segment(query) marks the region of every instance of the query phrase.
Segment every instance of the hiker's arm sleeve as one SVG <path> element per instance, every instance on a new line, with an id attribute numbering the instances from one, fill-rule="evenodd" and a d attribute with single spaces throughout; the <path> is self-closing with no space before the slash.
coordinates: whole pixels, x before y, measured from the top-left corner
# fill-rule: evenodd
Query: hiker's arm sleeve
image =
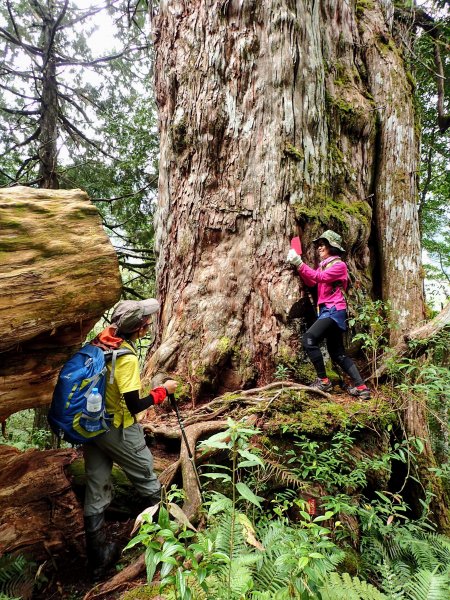
<path id="1" fill-rule="evenodd" d="M 306 286 L 311 287 L 315 286 L 317 282 L 316 275 L 316 271 L 304 263 L 298 266 L 298 272 L 302 280 Z"/>
<path id="2" fill-rule="evenodd" d="M 126 405 L 131 414 L 136 414 L 145 410 L 155 404 L 159 404 L 167 397 L 167 393 L 165 387 L 158 387 L 153 389 L 147 397 L 141 398 L 140 399 L 138 390 L 134 390 L 123 394 Z"/>
<path id="3" fill-rule="evenodd" d="M 310 286 L 319 283 L 332 283 L 336 281 L 347 281 L 347 266 L 343 261 L 339 261 L 329 267 L 329 268 L 314 270 L 304 263 L 299 268 L 299 273 L 306 285 Z"/>

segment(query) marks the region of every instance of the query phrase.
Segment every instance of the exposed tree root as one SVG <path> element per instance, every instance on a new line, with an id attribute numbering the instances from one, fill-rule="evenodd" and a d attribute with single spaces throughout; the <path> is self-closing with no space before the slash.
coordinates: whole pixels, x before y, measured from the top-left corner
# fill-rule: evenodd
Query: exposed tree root
<path id="1" fill-rule="evenodd" d="M 305 391 L 332 400 L 332 396 L 322 391 L 300 384 L 289 381 L 273 382 L 263 387 L 246 390 L 239 390 L 233 393 L 220 396 L 190 412 L 189 417 L 184 420 L 184 425 L 189 447 L 195 458 L 195 463 L 200 464 L 210 457 L 212 453 L 200 454 L 195 451 L 197 443 L 200 439 L 227 428 L 227 422 L 217 418 L 226 413 L 236 419 L 245 419 L 247 423 L 255 424 L 258 418 L 255 413 L 264 415 L 276 399 L 286 390 Z M 179 459 L 166 468 L 160 475 L 160 482 L 168 487 L 181 471 L 182 487 L 187 497 L 182 509 L 191 521 L 196 521 L 201 504 L 201 496 L 193 463 L 190 458 L 178 424 L 173 425 L 173 415 L 160 415 L 160 420 L 171 418 L 172 422 L 170 426 L 160 422 L 156 424 L 145 420 L 141 421 L 145 430 L 158 438 L 169 440 L 181 440 L 180 454 Z"/>
<path id="2" fill-rule="evenodd" d="M 142 574 L 145 570 L 145 566 L 144 553 L 138 557 L 138 559 L 126 567 L 113 577 L 104 583 L 98 585 L 93 588 L 84 596 L 83 600 L 94 600 L 107 597 L 111 594 L 132 586 L 131 582 Z"/>
<path id="3" fill-rule="evenodd" d="M 201 495 L 196 476 L 194 464 L 190 459 L 187 447 L 183 440 L 180 452 L 180 459 L 179 459 L 182 477 L 183 487 L 186 497 L 185 501 L 182 508 L 189 520 L 194 522 L 198 520 L 198 512 L 201 506 Z M 210 421 L 191 425 L 186 427 L 186 436 L 190 449 L 194 454 L 197 442 L 200 437 L 206 434 L 211 434 L 227 428 L 227 421 Z"/>

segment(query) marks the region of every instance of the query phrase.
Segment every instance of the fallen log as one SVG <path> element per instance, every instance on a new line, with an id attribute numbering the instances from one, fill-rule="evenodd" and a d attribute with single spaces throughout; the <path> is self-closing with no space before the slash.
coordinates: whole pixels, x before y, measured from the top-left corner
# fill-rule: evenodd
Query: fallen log
<path id="1" fill-rule="evenodd" d="M 427 341 L 432 339 L 441 332 L 450 327 L 450 303 L 448 303 L 440 313 L 430 321 L 404 334 L 402 338 L 397 345 L 390 349 L 389 352 L 381 357 L 379 366 L 371 378 L 371 380 L 379 380 L 387 371 L 389 362 L 394 357 L 399 359 L 412 356 L 417 357 L 424 353 L 428 346 Z"/>
<path id="2" fill-rule="evenodd" d="M 56 450 L 44 451 L 32 450 L 22 452 L 10 446 L 0 445 L 0 555 L 7 553 L 20 553 L 32 556 L 35 561 L 42 561 L 57 556 L 61 551 L 84 555 L 84 533 L 82 509 L 74 493 L 64 468 L 77 456 L 74 450 Z"/>
<path id="3" fill-rule="evenodd" d="M 0 250 L 2 257 L 0 266 L 0 417 L 5 417 L 24 409 L 49 405 L 56 377 L 61 366 L 81 345 L 86 335 L 103 313 L 119 299 L 122 288 L 116 252 L 103 229 L 98 210 L 82 190 L 46 190 L 18 186 L 0 190 Z"/>

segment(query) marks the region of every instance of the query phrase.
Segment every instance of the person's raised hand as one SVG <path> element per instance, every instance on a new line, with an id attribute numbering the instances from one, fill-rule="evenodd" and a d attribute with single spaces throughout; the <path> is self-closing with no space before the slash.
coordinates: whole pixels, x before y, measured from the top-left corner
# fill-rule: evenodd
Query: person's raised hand
<path id="1" fill-rule="evenodd" d="M 174 394 L 178 385 L 178 382 L 174 380 L 170 380 L 165 381 L 163 385 L 167 392 L 169 396 Z"/>
<path id="2" fill-rule="evenodd" d="M 295 250 L 291 248 L 288 253 L 286 260 L 288 263 L 293 265 L 297 267 L 301 265 L 303 262 L 301 256 L 297 254 Z"/>

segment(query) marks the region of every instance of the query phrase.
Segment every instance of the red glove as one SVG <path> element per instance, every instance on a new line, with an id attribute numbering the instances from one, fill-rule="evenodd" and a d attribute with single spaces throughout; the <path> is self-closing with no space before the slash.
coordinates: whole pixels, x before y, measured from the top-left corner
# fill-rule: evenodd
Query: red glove
<path id="1" fill-rule="evenodd" d="M 151 392 L 154 402 L 155 405 L 161 404 L 167 397 L 167 391 L 163 385 L 152 390 Z"/>

